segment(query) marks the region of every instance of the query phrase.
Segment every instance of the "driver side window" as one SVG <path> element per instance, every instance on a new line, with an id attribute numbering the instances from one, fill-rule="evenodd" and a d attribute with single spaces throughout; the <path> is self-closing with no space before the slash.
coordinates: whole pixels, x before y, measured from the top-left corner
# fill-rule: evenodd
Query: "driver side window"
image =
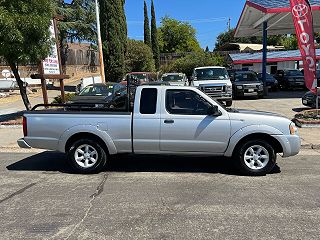
<path id="1" fill-rule="evenodd" d="M 208 115 L 208 110 L 211 106 L 211 104 L 198 94 L 195 92 L 191 90 L 167 90 L 166 93 L 166 109 L 170 114 L 181 115 Z"/>

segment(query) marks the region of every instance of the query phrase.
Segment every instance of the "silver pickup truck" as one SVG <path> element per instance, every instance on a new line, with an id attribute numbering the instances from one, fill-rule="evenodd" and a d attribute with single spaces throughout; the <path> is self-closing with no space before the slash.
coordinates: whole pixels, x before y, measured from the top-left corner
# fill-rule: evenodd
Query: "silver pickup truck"
<path id="1" fill-rule="evenodd" d="M 142 86 L 137 88 L 134 101 L 134 110 L 126 112 L 98 111 L 70 111 L 66 108 L 52 111 L 48 110 L 31 111 L 25 114 L 23 124 L 24 138 L 17 141 L 21 148 L 38 148 L 63 152 L 68 155 L 68 161 L 75 170 L 80 173 L 90 173 L 101 171 L 106 164 L 109 156 L 123 153 L 146 154 L 175 154 L 205 156 L 223 156 L 231 158 L 243 173 L 249 175 L 265 175 L 272 170 L 276 162 L 276 153 L 282 153 L 283 157 L 293 156 L 299 153 L 301 144 L 295 125 L 290 120 L 272 113 L 227 109 L 198 89 L 192 87 L 148 86 Z"/>

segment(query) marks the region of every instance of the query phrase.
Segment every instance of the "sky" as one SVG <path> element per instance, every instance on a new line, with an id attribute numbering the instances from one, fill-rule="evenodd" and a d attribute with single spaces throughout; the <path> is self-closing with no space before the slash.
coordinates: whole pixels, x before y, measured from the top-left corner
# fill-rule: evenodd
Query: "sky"
<path id="1" fill-rule="evenodd" d="M 160 26 L 161 18 L 167 16 L 171 17 L 178 20 L 187 21 L 197 30 L 197 38 L 202 48 L 208 46 L 211 51 L 214 47 L 216 37 L 221 33 L 227 30 L 227 23 L 229 18 L 231 18 L 231 27 L 235 27 L 241 14 L 245 1 L 246 0 L 154 0 L 157 22 L 157 26 Z M 144 0 L 126 0 L 125 10 L 126 12 L 128 28 L 128 37 L 132 39 L 143 40 L 143 4 Z M 149 18 L 151 19 L 150 12 L 151 0 L 147 0 L 149 11 Z M 66 0 L 66 2 L 70 2 L 72 0 Z"/>

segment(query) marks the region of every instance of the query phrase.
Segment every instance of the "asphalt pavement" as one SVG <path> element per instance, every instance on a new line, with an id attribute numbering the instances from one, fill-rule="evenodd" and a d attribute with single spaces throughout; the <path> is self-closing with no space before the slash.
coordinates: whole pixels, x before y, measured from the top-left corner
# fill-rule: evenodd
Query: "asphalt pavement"
<path id="1" fill-rule="evenodd" d="M 178 157 L 170 156 L 120 156 L 110 160 L 105 172 L 94 175 L 74 175 L 65 163 L 66 159 L 63 154 L 51 152 L 35 153 L 0 153 L 0 222 L 1 230 L 0 239 L 158 239 L 309 239 L 319 239 L 320 215 L 320 153 L 312 150 L 302 152 L 299 156 L 278 160 L 278 166 L 273 173 L 263 177 L 251 177 L 239 176 L 227 159 L 219 158 Z"/>

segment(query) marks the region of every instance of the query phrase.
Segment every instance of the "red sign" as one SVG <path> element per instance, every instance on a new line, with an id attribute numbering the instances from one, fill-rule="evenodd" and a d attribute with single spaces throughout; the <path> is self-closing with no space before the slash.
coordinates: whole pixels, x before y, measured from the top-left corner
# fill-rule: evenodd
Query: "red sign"
<path id="1" fill-rule="evenodd" d="M 302 57 L 304 68 L 305 83 L 308 89 L 315 93 L 317 85 L 317 76 L 316 72 L 317 66 L 316 53 L 314 41 L 313 21 L 312 12 L 310 4 L 308 0 L 290 0 L 290 3 L 292 12 L 292 16 L 296 31 L 299 46 Z"/>

